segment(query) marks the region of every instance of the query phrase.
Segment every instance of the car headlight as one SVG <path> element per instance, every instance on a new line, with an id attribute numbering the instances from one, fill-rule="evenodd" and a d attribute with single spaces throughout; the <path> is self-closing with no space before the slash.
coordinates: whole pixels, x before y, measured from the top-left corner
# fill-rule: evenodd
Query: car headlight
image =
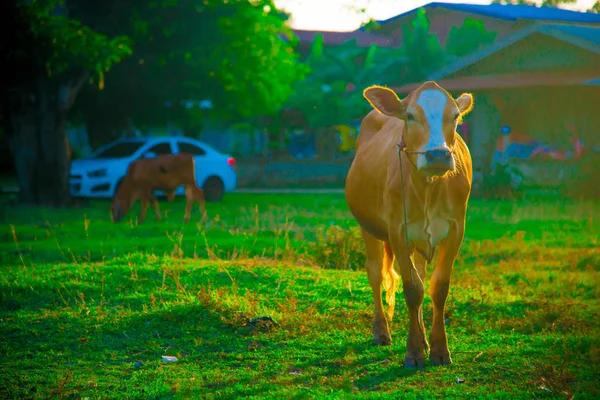
<path id="1" fill-rule="evenodd" d="M 105 177 L 107 174 L 107 169 L 103 168 L 105 169 L 100 169 L 92 171 L 90 171 L 87 173 L 88 177 L 93 178 L 98 178 Z"/>

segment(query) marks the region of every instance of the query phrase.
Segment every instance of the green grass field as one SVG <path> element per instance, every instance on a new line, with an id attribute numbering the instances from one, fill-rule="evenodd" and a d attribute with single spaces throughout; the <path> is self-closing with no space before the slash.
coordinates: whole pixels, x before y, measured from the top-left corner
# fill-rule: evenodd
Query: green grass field
<path id="1" fill-rule="evenodd" d="M 109 223 L 108 202 L 97 201 L 84 208 L 52 210 L 7 206 L 2 207 L 0 298 L 0 399 L 49 398 L 129 399 L 174 398 L 477 398 L 492 399 L 600 398 L 600 203 L 523 199 L 515 202 L 470 201 L 466 237 L 457 260 L 447 305 L 447 328 L 454 365 L 408 370 L 403 368 L 408 311 L 399 292 L 390 347 L 374 347 L 371 332 L 372 307 L 371 292 L 363 266 L 362 241 L 342 195 L 278 195 L 232 194 L 217 204 L 208 204 L 209 222 L 183 225 L 183 200 L 178 198 L 174 204 L 161 203 L 166 219 L 157 224 L 150 209 L 145 225 L 136 224 L 137 207 L 120 226 Z M 425 297 L 425 326 L 431 327 L 431 301 Z M 278 325 L 252 319 L 269 315 Z M 163 362 L 164 355 L 178 357 L 178 362 Z"/>

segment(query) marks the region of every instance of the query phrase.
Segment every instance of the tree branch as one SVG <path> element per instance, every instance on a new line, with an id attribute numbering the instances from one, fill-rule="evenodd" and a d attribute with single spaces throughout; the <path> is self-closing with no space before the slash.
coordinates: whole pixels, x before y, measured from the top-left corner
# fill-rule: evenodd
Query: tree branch
<path id="1" fill-rule="evenodd" d="M 80 75 L 78 79 L 73 80 L 69 81 L 66 85 L 61 85 L 58 91 L 58 108 L 61 113 L 67 113 L 71 108 L 75 100 L 81 89 L 88 79 L 89 79 L 90 75 L 90 71 L 86 71 Z"/>

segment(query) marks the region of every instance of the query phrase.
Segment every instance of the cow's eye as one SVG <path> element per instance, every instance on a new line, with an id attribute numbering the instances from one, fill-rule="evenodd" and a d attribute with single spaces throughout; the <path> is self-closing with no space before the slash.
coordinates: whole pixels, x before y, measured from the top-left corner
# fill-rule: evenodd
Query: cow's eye
<path id="1" fill-rule="evenodd" d="M 415 121 L 415 118 L 413 114 L 411 113 L 407 113 L 406 116 L 407 121 Z"/>

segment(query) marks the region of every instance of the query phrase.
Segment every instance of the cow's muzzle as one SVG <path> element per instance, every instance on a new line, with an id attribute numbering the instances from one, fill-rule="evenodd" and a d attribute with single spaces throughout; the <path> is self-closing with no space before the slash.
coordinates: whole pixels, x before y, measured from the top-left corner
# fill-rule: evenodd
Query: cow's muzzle
<path id="1" fill-rule="evenodd" d="M 122 217 L 122 213 L 120 208 L 116 208 L 116 209 L 111 210 L 111 214 L 113 223 L 117 223 L 121 221 Z"/>
<path id="2" fill-rule="evenodd" d="M 446 148 L 436 148 L 434 149 L 428 150 L 420 154 L 421 159 L 419 163 L 419 169 L 431 175 L 443 175 L 447 172 L 455 169 L 455 161 L 451 151 Z"/>

